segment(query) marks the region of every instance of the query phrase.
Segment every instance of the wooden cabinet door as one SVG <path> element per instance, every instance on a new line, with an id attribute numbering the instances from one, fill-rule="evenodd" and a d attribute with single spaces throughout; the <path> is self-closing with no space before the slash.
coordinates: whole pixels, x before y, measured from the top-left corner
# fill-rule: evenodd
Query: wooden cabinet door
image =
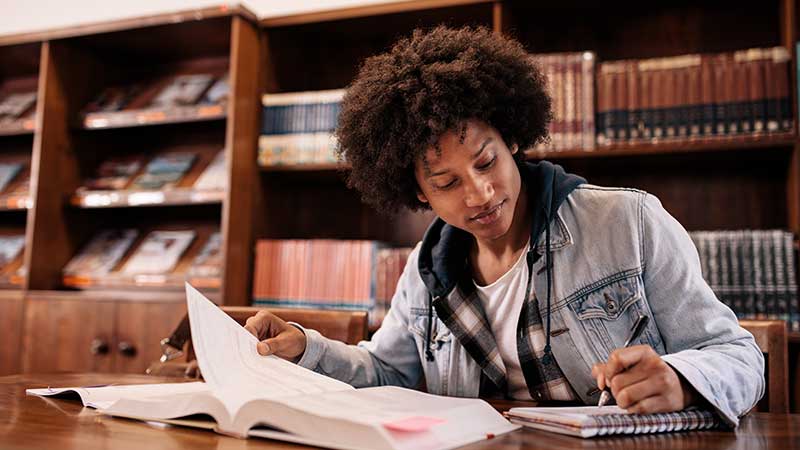
<path id="1" fill-rule="evenodd" d="M 0 300 L 0 376 L 18 373 L 20 372 L 20 349 L 22 342 L 22 303 L 23 305 L 22 293 L 17 296 L 3 296 Z"/>
<path id="2" fill-rule="evenodd" d="M 140 302 L 120 301 L 117 305 L 117 328 L 115 348 L 116 358 L 115 372 L 126 373 L 144 373 L 148 366 L 159 359 L 161 355 L 160 343 L 161 339 L 168 337 L 186 313 L 186 305 L 184 301 L 158 302 L 144 301 Z"/>
<path id="3" fill-rule="evenodd" d="M 112 351 L 114 339 L 115 302 L 86 299 L 42 298 L 28 297 L 25 311 L 25 331 L 23 351 L 23 370 L 28 373 L 65 372 L 112 372 L 116 352 Z"/>

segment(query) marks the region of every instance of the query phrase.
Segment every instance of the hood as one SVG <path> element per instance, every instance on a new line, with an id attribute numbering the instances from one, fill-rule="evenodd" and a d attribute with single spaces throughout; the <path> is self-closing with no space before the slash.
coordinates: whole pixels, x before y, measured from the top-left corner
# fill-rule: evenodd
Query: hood
<path id="1" fill-rule="evenodd" d="M 431 223 L 424 235 L 419 255 L 418 266 L 421 277 L 431 295 L 437 297 L 448 295 L 453 289 L 467 267 L 468 255 L 473 238 L 469 233 L 446 223 L 438 217 Z M 535 244 L 548 223 L 561 204 L 576 187 L 587 181 L 581 177 L 566 173 L 562 167 L 545 161 L 534 164 L 528 162 L 519 165 L 522 181 L 522 188 L 527 189 L 529 204 L 529 210 L 533 214 L 531 230 L 531 242 Z"/>

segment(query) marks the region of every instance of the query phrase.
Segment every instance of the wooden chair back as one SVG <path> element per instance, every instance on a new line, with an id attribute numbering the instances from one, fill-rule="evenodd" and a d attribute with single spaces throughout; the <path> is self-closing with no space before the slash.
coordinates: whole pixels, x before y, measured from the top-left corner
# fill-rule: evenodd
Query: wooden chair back
<path id="1" fill-rule="evenodd" d="M 754 336 L 757 345 L 765 355 L 766 366 L 765 375 L 767 386 L 765 397 L 758 404 L 758 410 L 779 413 L 789 413 L 788 354 L 788 336 L 785 322 L 781 320 L 741 320 L 740 324 Z"/>
<path id="2" fill-rule="evenodd" d="M 247 319 L 262 309 L 266 309 L 286 321 L 295 322 L 306 328 L 313 329 L 320 332 L 323 336 L 350 344 L 355 344 L 368 338 L 368 329 L 367 312 L 361 311 L 317 310 L 311 309 L 243 307 L 225 306 L 220 308 L 242 325 L 244 325 Z"/>

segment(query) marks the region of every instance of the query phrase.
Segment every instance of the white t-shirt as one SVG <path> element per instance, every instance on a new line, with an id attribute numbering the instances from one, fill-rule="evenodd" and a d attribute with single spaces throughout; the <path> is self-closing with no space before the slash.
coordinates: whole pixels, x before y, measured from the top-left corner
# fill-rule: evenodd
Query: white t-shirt
<path id="1" fill-rule="evenodd" d="M 499 352 L 507 371 L 508 392 L 513 399 L 522 400 L 532 400 L 520 364 L 517 346 L 517 326 L 525 296 L 529 272 L 526 257 L 528 244 L 513 267 L 496 281 L 486 286 L 480 286 L 473 280 L 490 326 L 498 347 Z"/>

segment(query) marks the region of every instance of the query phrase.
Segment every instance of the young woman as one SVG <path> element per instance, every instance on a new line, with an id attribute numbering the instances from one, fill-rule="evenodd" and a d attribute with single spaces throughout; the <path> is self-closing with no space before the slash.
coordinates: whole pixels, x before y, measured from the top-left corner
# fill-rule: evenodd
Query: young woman
<path id="1" fill-rule="evenodd" d="M 317 332 L 288 324 L 264 311 L 248 320 L 246 328 L 261 340 L 257 351 L 296 361 L 300 365 L 357 386 L 384 385 L 417 386 L 422 376 L 430 393 L 457 396 L 503 396 L 514 399 L 561 400 L 597 404 L 601 388 L 609 385 L 618 405 L 636 413 L 666 412 L 701 403 L 714 408 L 730 426 L 764 394 L 763 355 L 729 308 L 719 302 L 702 277 L 698 255 L 687 233 L 651 194 L 632 189 L 597 187 L 547 162 L 525 163 L 523 150 L 545 139 L 552 114 L 544 77 L 517 42 L 482 29 L 440 27 L 399 41 L 389 52 L 367 59 L 344 99 L 337 134 L 342 154 L 352 167 L 348 181 L 368 203 L 382 210 L 431 208 L 438 216 L 409 258 L 382 326 L 372 339 L 353 347 L 326 339 Z M 651 319 L 634 346 L 621 348 L 639 316 Z"/>

